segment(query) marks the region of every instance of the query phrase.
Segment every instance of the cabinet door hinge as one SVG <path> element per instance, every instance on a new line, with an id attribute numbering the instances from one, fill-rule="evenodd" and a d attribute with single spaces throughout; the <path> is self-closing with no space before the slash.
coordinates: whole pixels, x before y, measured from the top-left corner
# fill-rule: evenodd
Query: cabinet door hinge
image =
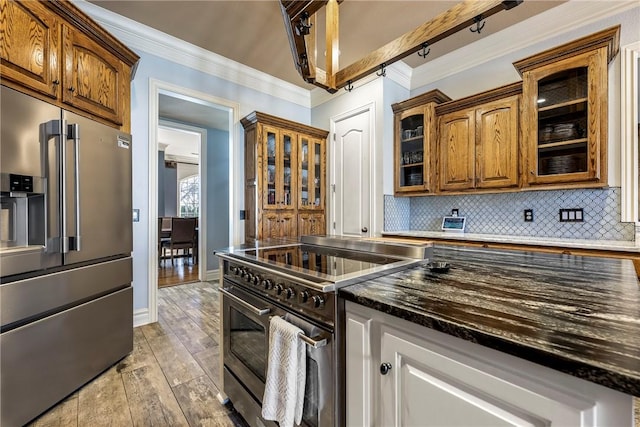
<path id="1" fill-rule="evenodd" d="M 336 227 L 336 223 L 334 220 L 333 225 L 333 226 L 334 231 Z"/>
<path id="2" fill-rule="evenodd" d="M 333 141 L 337 140 L 336 139 L 336 135 L 334 132 L 333 137 Z"/>

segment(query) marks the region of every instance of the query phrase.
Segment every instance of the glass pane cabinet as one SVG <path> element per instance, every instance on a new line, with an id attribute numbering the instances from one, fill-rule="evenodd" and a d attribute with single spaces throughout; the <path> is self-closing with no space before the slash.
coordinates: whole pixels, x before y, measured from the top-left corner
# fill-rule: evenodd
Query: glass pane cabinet
<path id="1" fill-rule="evenodd" d="M 326 180 L 326 143 L 327 131 L 260 112 L 254 112 L 241 119 L 245 134 L 245 151 L 244 216 L 245 242 L 249 244 L 257 240 L 273 237 L 293 237 L 306 234 L 324 234 L 326 226 L 325 214 Z"/>
<path id="2" fill-rule="evenodd" d="M 577 186 L 601 187 L 608 184 L 607 175 L 608 63 L 617 55 L 619 39 L 619 27 L 614 27 L 513 63 L 523 77 L 523 110 L 522 125 L 523 146 L 526 150 L 526 162 L 525 171 L 528 185 L 561 185 L 566 187 Z"/>
<path id="3" fill-rule="evenodd" d="M 298 207 L 301 209 L 324 209 L 324 198 L 325 191 L 324 172 L 325 168 L 324 161 L 324 141 L 323 141 L 300 135 L 300 142 L 298 150 L 300 159 L 299 192 L 299 198 Z"/>
<path id="4" fill-rule="evenodd" d="M 264 209 L 280 209 L 294 206 L 294 188 L 291 184 L 296 181 L 294 177 L 295 155 L 295 137 L 290 133 L 276 129 L 265 127 L 265 133 L 264 156 L 265 160 L 264 176 L 266 199 L 264 203 Z"/>
<path id="5" fill-rule="evenodd" d="M 436 124 L 435 105 L 451 99 L 438 90 L 434 90 L 399 103 L 393 104 L 392 108 L 394 113 L 394 168 L 395 172 L 394 181 L 394 190 L 395 194 L 408 193 L 425 193 L 435 191 L 434 184 L 434 171 L 430 163 L 432 157 L 436 151 Z"/>
<path id="6" fill-rule="evenodd" d="M 541 79 L 538 84 L 537 110 L 538 108 L 537 174 L 541 176 L 557 174 L 568 174 L 580 172 L 587 172 L 588 140 L 588 67 L 579 67 L 556 73 Z"/>
<path id="7" fill-rule="evenodd" d="M 424 114 L 416 114 L 407 117 L 401 120 L 399 140 L 400 138 L 400 168 L 399 187 L 416 186 L 422 186 L 425 182 L 424 153 L 424 138 L 423 134 L 424 126 Z"/>

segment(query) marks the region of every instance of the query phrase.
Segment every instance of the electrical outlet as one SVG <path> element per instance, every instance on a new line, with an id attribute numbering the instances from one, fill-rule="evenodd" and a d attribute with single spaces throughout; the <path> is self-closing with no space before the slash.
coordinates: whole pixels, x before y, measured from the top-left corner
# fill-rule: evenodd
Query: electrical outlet
<path id="1" fill-rule="evenodd" d="M 245 220 L 246 216 L 246 211 L 244 210 L 240 210 L 240 220 Z"/>
<path id="2" fill-rule="evenodd" d="M 524 212 L 524 221 L 527 222 L 533 222 L 534 218 L 533 211 L 533 209 L 525 209 Z"/>
<path id="3" fill-rule="evenodd" d="M 457 217 L 459 214 L 459 209 L 455 209 L 455 208 L 451 210 L 451 216 Z"/>
<path id="4" fill-rule="evenodd" d="M 570 209 L 559 209 L 559 222 L 584 222 L 584 215 L 583 208 L 574 208 Z"/>

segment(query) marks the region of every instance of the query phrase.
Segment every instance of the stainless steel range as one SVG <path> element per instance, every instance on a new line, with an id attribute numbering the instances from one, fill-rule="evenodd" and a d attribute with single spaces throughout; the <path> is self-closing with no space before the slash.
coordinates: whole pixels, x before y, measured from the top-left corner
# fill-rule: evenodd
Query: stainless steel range
<path id="1" fill-rule="evenodd" d="M 406 268 L 433 256 L 431 244 L 407 245 L 339 237 L 304 236 L 298 241 L 277 241 L 257 242 L 254 247 L 231 248 L 217 254 L 221 260 L 221 287 L 223 386 L 222 399 L 228 398 L 251 426 L 276 426 L 274 422 L 264 420 L 260 414 L 268 361 L 269 323 L 272 316 L 280 316 L 301 328 L 305 334 L 299 337 L 307 344 L 307 378 L 302 426 L 338 426 L 343 424 L 344 400 L 339 353 L 341 345 L 336 289 L 373 277 Z"/>

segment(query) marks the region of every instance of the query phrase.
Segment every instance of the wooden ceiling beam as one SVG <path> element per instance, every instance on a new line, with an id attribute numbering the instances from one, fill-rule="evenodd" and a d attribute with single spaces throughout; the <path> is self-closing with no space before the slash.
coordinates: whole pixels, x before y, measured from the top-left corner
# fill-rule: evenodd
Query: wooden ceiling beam
<path id="1" fill-rule="evenodd" d="M 293 1 L 281 0 L 280 4 L 293 57 L 296 68 L 305 81 L 327 90 L 331 93 L 418 51 L 426 44 L 432 44 L 500 11 L 510 9 L 520 4 L 524 0 L 465 0 L 418 27 L 376 50 L 350 65 L 340 70 L 338 60 L 339 36 L 339 22 L 338 5 L 343 0 L 299 0 Z M 317 39 L 314 24 L 316 19 L 311 17 L 326 4 L 326 71 L 318 67 L 317 52 Z"/>
<path id="2" fill-rule="evenodd" d="M 505 2 L 501 0 L 481 1 L 468 0 L 458 4 L 415 29 L 390 42 L 384 46 L 375 50 L 361 59 L 337 72 L 335 80 L 335 88 L 340 89 L 348 84 L 379 70 L 382 63 L 387 66 L 412 54 L 419 51 L 424 43 L 432 44 L 449 36 L 469 26 L 474 23 L 474 18 L 481 15 L 484 19 L 502 10 L 513 7 L 521 2 Z"/>
<path id="3" fill-rule="evenodd" d="M 325 58 L 327 83 L 330 88 L 335 88 L 335 73 L 337 73 L 339 69 L 339 15 L 338 4 L 336 0 L 328 0 L 326 8 L 326 40 L 325 45 L 326 49 Z"/>

